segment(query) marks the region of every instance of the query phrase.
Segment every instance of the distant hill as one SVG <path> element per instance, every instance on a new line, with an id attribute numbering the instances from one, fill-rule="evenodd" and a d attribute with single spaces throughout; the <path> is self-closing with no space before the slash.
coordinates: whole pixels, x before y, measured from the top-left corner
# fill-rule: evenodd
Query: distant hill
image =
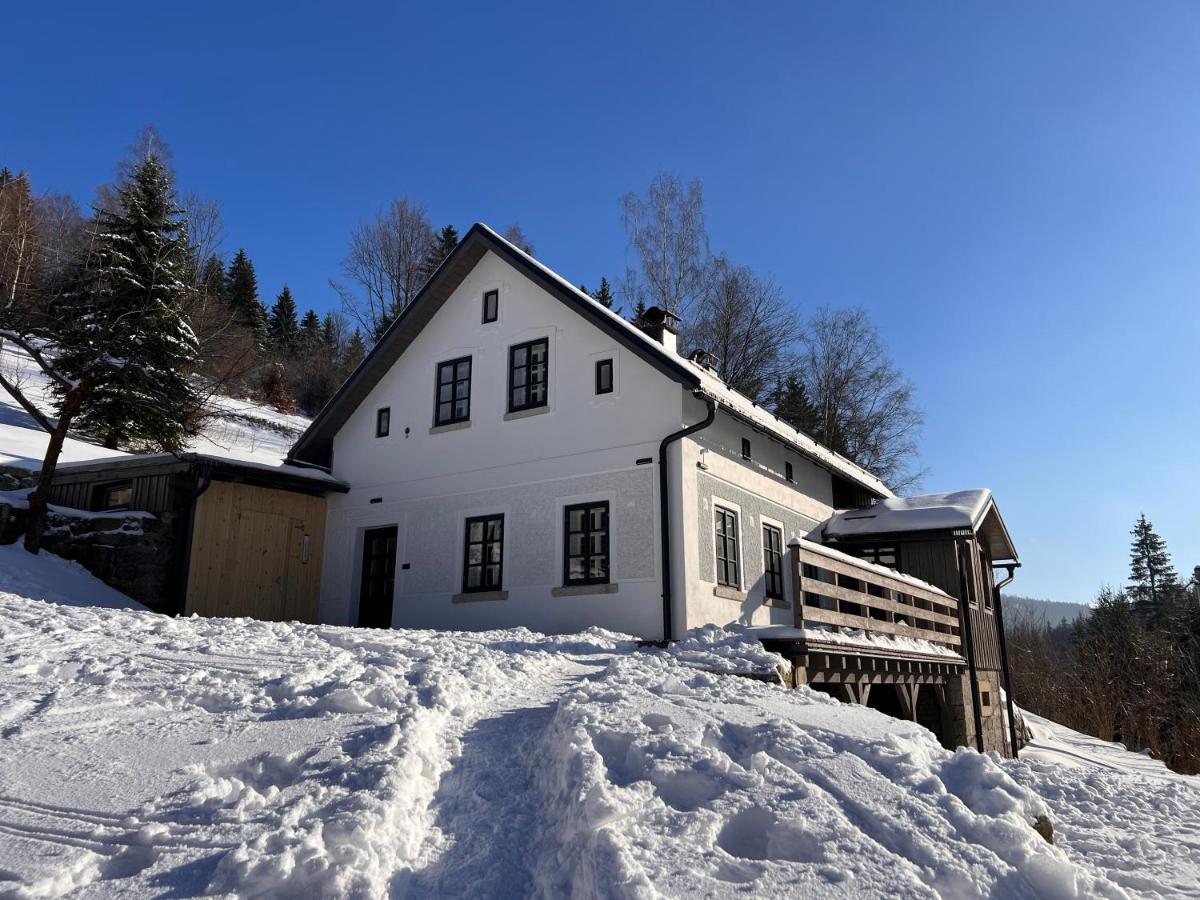
<path id="1" fill-rule="evenodd" d="M 1015 623 L 1018 619 L 1029 617 L 1037 621 L 1043 621 L 1049 625 L 1057 625 L 1063 622 L 1072 622 L 1081 617 L 1089 614 L 1091 608 L 1087 605 L 1004 594 L 1003 599 L 1006 623 Z"/>

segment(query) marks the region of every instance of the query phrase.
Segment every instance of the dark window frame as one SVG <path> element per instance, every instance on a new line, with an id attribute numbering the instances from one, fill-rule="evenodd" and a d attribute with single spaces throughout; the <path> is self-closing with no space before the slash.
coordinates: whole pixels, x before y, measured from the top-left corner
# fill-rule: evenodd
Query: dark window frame
<path id="1" fill-rule="evenodd" d="M 488 324 L 498 321 L 499 293 L 499 289 L 492 289 L 484 292 L 482 300 L 482 324 Z M 489 314 L 489 300 L 491 302 L 490 317 Z"/>
<path id="2" fill-rule="evenodd" d="M 462 573 L 462 593 L 477 593 L 503 590 L 504 524 L 505 517 L 503 513 L 470 517 L 465 520 L 464 531 L 464 549 Z M 486 570 L 491 563 L 487 562 L 488 546 L 498 543 L 499 549 L 499 558 L 497 564 L 497 581 L 493 584 L 486 583 Z M 488 527 L 491 522 L 499 522 L 499 540 L 489 540 L 488 535 Z M 471 547 L 476 544 L 481 546 L 480 562 L 475 565 L 470 562 Z M 477 523 L 482 525 L 482 540 L 476 541 L 471 540 L 471 526 Z M 469 585 L 469 575 L 472 568 L 480 569 L 479 584 L 474 586 Z"/>
<path id="3" fill-rule="evenodd" d="M 470 422 L 470 416 L 473 364 L 472 357 L 468 355 L 450 360 L 439 362 L 435 368 L 434 427 Z M 450 369 L 451 400 L 441 401 L 442 388 L 447 382 L 443 382 L 443 369 Z M 458 378 L 458 366 L 465 362 L 467 366 L 466 379 Z M 459 400 L 465 400 L 466 406 L 465 415 L 458 415 L 456 410 Z M 466 383 L 466 396 L 462 398 L 457 397 L 459 383 Z M 450 408 L 449 416 L 443 419 L 441 410 L 444 404 L 448 404 Z"/>
<path id="4" fill-rule="evenodd" d="M 376 438 L 386 437 L 390 435 L 390 407 L 382 407 L 377 409 L 375 434 Z"/>
<path id="5" fill-rule="evenodd" d="M 716 563 L 716 577 L 718 585 L 741 590 L 739 532 L 739 516 L 736 511 L 714 504 L 714 551 Z M 732 534 L 728 533 L 732 524 Z M 729 574 L 731 568 L 733 573 L 731 578 Z"/>
<path id="6" fill-rule="evenodd" d="M 512 413 L 548 407 L 549 389 L 549 337 L 543 337 L 509 346 L 507 410 Z M 533 380 L 533 351 L 540 345 L 543 349 L 543 375 L 540 385 L 542 389 L 542 397 L 540 401 L 532 400 L 533 388 L 540 383 Z M 526 394 L 526 401 L 520 404 L 513 404 L 513 391 L 524 387 Z M 520 370 L 524 371 L 525 384 L 514 386 L 517 374 Z M 525 362 L 518 365 L 515 358 L 521 350 L 525 351 Z"/>
<path id="7" fill-rule="evenodd" d="M 780 527 L 764 522 L 762 526 L 763 535 L 764 577 L 765 595 L 768 599 L 783 600 L 785 595 L 784 580 L 783 549 L 783 533 Z M 769 538 L 774 536 L 774 542 Z"/>
<path id="8" fill-rule="evenodd" d="M 900 571 L 901 549 L 899 544 L 872 544 L 854 548 L 851 552 L 865 561 Z M 895 562 L 880 561 L 883 556 L 891 556 Z"/>
<path id="9" fill-rule="evenodd" d="M 794 483 L 794 473 L 793 464 L 789 461 L 785 461 L 785 480 L 790 483 Z"/>
<path id="10" fill-rule="evenodd" d="M 610 583 L 611 573 L 611 514 L 609 501 L 605 500 L 568 505 L 564 507 L 563 578 L 563 586 L 597 585 Z M 602 557 L 604 561 L 604 576 L 571 577 L 571 560 L 581 558 L 584 562 L 584 572 L 590 572 L 592 560 L 597 557 Z M 603 529 L 592 529 L 592 511 L 603 508 Z M 571 528 L 571 512 L 583 512 L 583 529 L 576 531 Z M 598 531 L 603 537 L 603 550 L 599 553 L 592 553 L 591 548 L 591 539 Z M 582 535 L 582 554 L 571 554 L 571 537 L 576 534 Z"/>
<path id="11" fill-rule="evenodd" d="M 743 437 L 741 440 L 741 458 L 748 461 L 752 460 L 751 443 L 749 439 Z"/>
<path id="12" fill-rule="evenodd" d="M 615 388 L 615 372 L 613 358 L 606 358 L 597 361 L 595 365 L 595 395 L 612 394 Z M 602 372 L 607 368 L 608 380 L 608 388 L 602 387 Z"/>
<path id="13" fill-rule="evenodd" d="M 92 505 L 95 511 L 105 512 L 110 511 L 121 511 L 130 509 L 133 501 L 133 479 L 111 482 L 98 485 L 93 489 L 93 501 Z M 106 500 L 113 492 L 127 490 L 129 494 L 128 501 L 123 504 L 111 505 Z"/>

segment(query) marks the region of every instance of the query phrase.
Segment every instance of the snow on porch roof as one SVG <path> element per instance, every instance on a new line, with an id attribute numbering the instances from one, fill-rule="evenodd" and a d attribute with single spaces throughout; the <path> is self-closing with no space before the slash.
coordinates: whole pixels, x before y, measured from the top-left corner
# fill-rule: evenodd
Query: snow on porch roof
<path id="1" fill-rule="evenodd" d="M 936 493 L 904 498 L 888 498 L 877 500 L 870 506 L 837 513 L 825 522 L 819 530 L 824 539 L 833 542 L 874 536 L 919 532 L 935 532 L 965 529 L 984 534 L 991 546 L 996 559 L 1017 559 L 1015 548 L 997 509 L 992 493 L 989 489 L 983 488 L 947 493 Z"/>

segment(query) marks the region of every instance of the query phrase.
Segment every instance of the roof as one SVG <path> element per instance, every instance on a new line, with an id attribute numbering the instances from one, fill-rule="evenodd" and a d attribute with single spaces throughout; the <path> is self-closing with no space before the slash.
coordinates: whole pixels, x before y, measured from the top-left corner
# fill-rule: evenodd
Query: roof
<path id="1" fill-rule="evenodd" d="M 349 487 L 346 483 L 321 470 L 297 465 L 277 465 L 193 452 L 177 453 L 164 452 L 82 460 L 59 464 L 56 468 L 56 476 L 81 476 L 117 473 L 124 475 L 149 474 L 146 470 L 179 471 L 191 468 L 202 468 L 211 473 L 216 480 L 241 480 L 285 489 L 291 487 L 307 490 L 317 489 L 342 493 L 348 492 Z"/>
<path id="2" fill-rule="evenodd" d="M 839 512 L 827 520 L 818 530 L 824 540 L 832 542 L 853 541 L 898 535 L 966 530 L 981 535 L 986 539 L 995 559 L 1018 559 L 1017 554 L 990 489 L 983 488 L 947 493 L 928 494 L 905 498 L 886 498 L 875 501 L 871 506 Z"/>
<path id="3" fill-rule="evenodd" d="M 708 370 L 665 348 L 662 344 L 481 223 L 476 223 L 395 321 L 295 443 L 286 460 L 290 463 L 300 460 L 317 465 L 329 465 L 334 436 L 487 251 L 491 251 L 665 375 L 689 390 L 698 391 L 716 401 L 723 410 L 766 432 L 805 457 L 880 496 L 891 497 L 891 491 L 874 475 L 795 429 L 725 384 Z"/>

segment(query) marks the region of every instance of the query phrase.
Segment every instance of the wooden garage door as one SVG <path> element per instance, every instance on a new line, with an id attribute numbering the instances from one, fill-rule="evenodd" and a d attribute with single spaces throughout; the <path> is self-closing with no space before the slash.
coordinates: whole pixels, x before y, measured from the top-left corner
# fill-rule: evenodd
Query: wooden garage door
<path id="1" fill-rule="evenodd" d="M 209 616 L 246 616 L 267 620 L 316 622 L 318 608 L 325 514 L 324 498 L 234 483 L 215 482 L 196 500 L 185 612 Z"/>

